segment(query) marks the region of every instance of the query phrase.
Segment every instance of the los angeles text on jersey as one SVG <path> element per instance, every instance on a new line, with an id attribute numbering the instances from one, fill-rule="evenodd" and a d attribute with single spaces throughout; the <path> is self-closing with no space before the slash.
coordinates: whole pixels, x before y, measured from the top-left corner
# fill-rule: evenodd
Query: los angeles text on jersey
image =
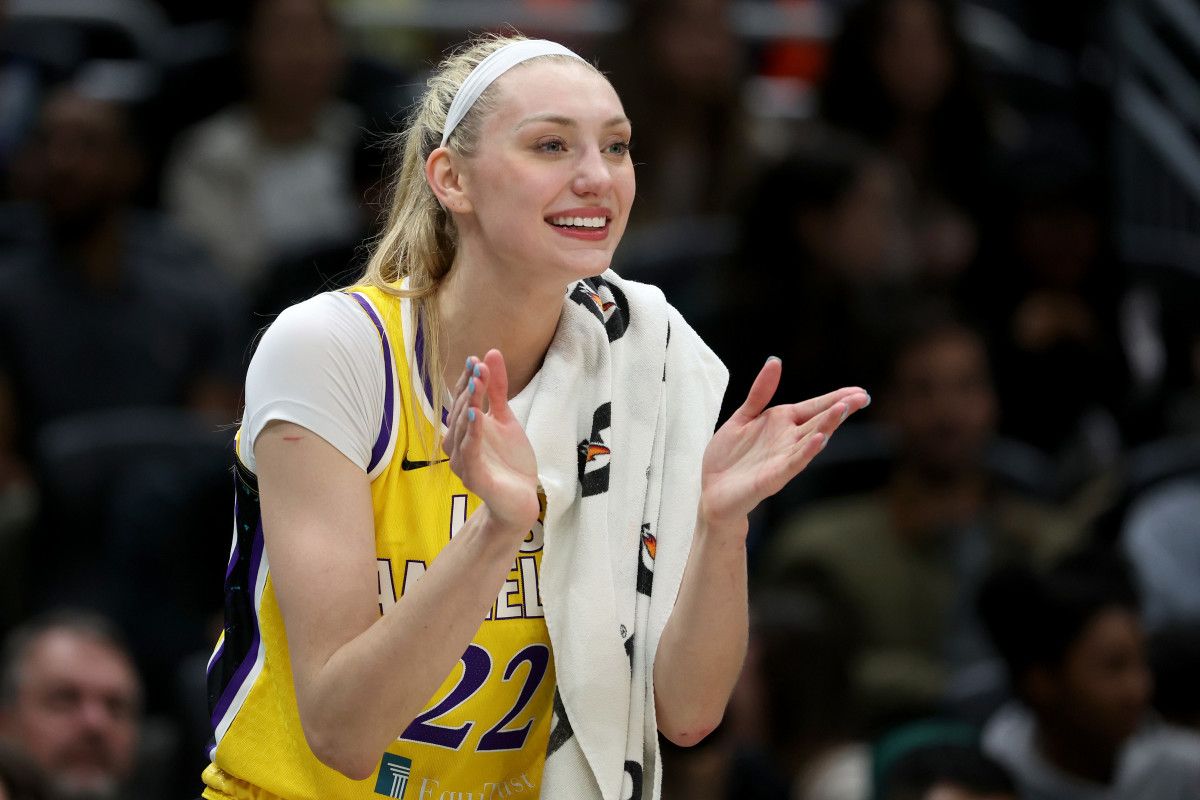
<path id="1" fill-rule="evenodd" d="M 481 788 L 473 790 L 444 789 L 438 780 L 427 778 L 421 778 L 415 800 L 501 800 L 519 795 L 536 796 L 536 787 L 523 772 L 518 778 L 491 782 L 484 782 Z"/>
<path id="2" fill-rule="evenodd" d="M 543 519 L 545 507 L 543 498 L 541 516 L 526 537 L 493 606 L 484 619 L 490 620 L 544 618 L 540 592 L 538 559 L 536 554 L 542 550 L 544 541 Z M 427 570 L 428 562 L 417 559 L 405 559 L 403 566 L 387 558 L 377 558 L 379 605 L 381 613 L 385 613 Z M 452 495 L 449 537 L 453 537 L 467 522 L 467 495 Z"/>

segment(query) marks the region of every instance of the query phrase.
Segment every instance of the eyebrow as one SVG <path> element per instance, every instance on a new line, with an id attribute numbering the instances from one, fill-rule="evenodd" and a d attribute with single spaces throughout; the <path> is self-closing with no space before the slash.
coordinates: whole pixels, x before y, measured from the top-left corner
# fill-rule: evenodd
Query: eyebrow
<path id="1" fill-rule="evenodd" d="M 514 131 L 518 130 L 527 125 L 540 122 L 546 122 L 566 127 L 578 127 L 577 121 L 571 118 L 551 113 L 546 113 L 525 118 L 514 127 Z M 626 117 L 622 116 L 617 116 L 603 122 L 603 127 L 614 127 L 623 124 L 629 124 L 630 120 Z"/>

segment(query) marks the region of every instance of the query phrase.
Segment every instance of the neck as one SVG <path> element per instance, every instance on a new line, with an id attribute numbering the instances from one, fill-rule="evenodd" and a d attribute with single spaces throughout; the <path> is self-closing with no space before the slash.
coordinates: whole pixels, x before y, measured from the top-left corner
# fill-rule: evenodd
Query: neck
<path id="1" fill-rule="evenodd" d="M 897 523 L 896 527 L 906 539 L 920 540 L 950 528 L 967 524 L 976 518 L 983 507 L 987 492 L 987 482 L 982 473 L 972 470 L 953 475 L 932 475 L 911 465 L 901 465 L 893 475 L 889 487 L 892 510 Z"/>
<path id="2" fill-rule="evenodd" d="M 510 271 L 472 266 L 480 263 L 461 250 L 439 293 L 442 337 L 441 345 L 446 385 L 453 386 L 461 373 L 462 365 L 470 355 L 481 357 L 491 348 L 499 349 L 504 356 L 508 375 L 510 398 L 520 392 L 538 371 L 554 336 L 561 313 L 566 285 L 539 285 L 526 275 L 515 275 Z"/>
<path id="3" fill-rule="evenodd" d="M 1115 779 L 1119 748 L 1097 745 L 1091 746 L 1080 739 L 1078 735 L 1066 732 L 1057 732 L 1048 726 L 1041 724 L 1038 731 L 1036 745 L 1040 753 L 1053 765 L 1067 774 L 1101 785 L 1110 785 Z"/>
<path id="4" fill-rule="evenodd" d="M 86 232 L 61 235 L 58 240 L 60 251 L 66 255 L 69 261 L 78 267 L 87 283 L 96 287 L 110 286 L 118 279 L 121 269 L 122 235 L 121 214 L 113 213 L 101 221 L 87 227 Z"/>
<path id="5" fill-rule="evenodd" d="M 259 101 L 252 105 L 252 114 L 259 132 L 264 139 L 277 144 L 287 144 L 308 138 L 315 131 L 320 109 L 313 111 L 306 108 L 290 107 L 286 104 Z"/>

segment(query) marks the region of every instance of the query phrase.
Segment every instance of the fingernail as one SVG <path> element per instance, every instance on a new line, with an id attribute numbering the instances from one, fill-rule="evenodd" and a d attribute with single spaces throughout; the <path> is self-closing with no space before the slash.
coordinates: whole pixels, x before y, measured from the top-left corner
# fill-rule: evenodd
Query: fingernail
<path id="1" fill-rule="evenodd" d="M 475 382 L 474 378 L 470 378 L 468 385 L 468 390 L 472 395 L 475 391 Z"/>
<path id="2" fill-rule="evenodd" d="M 845 421 L 849 413 L 849 409 L 848 405 L 844 405 L 843 410 L 840 416 L 840 421 Z"/>
<path id="3" fill-rule="evenodd" d="M 473 373 L 474 377 L 479 377 L 481 373 L 480 366 L 478 362 L 474 367 Z"/>
<path id="4" fill-rule="evenodd" d="M 474 408 L 470 408 L 467 415 L 470 422 L 474 422 L 476 418 L 476 413 Z"/>
<path id="5" fill-rule="evenodd" d="M 466 360 L 466 369 L 470 371 L 472 364 L 472 357 L 468 356 Z"/>
<path id="6" fill-rule="evenodd" d="M 767 361 L 769 362 L 773 360 L 776 361 L 780 361 L 781 363 L 781 358 L 777 356 L 773 355 L 772 355 L 768 357 Z"/>
<path id="7" fill-rule="evenodd" d="M 871 396 L 867 393 L 866 400 L 866 401 L 863 407 L 865 408 L 871 404 L 871 400 L 872 400 Z"/>

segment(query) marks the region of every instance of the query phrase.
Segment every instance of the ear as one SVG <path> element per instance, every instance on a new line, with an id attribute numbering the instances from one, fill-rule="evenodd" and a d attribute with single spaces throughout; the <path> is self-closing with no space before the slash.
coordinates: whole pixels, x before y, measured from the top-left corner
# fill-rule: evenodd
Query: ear
<path id="1" fill-rule="evenodd" d="M 426 179 L 440 204 L 451 213 L 462 214 L 472 212 L 472 206 L 465 192 L 458 157 L 445 147 L 438 147 L 431 153 L 426 162 L 425 169 Z"/>

